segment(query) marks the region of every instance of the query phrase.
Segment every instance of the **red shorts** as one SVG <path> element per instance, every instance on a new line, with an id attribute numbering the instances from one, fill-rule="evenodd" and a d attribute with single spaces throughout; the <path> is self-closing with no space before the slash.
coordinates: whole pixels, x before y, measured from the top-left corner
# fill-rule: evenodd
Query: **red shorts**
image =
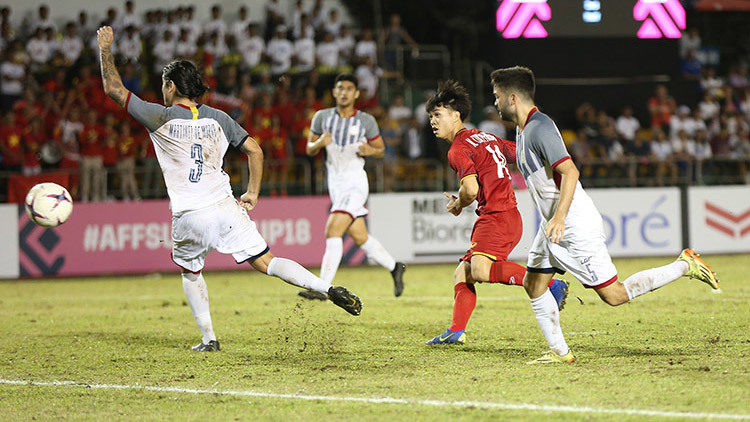
<path id="1" fill-rule="evenodd" d="M 467 252 L 460 260 L 469 262 L 473 255 L 483 255 L 488 257 L 494 261 L 506 261 L 510 253 L 519 242 L 522 235 L 523 224 L 519 210 L 515 207 L 506 211 L 489 213 L 480 215 L 475 222 L 472 232 L 471 239 L 471 247 Z"/>

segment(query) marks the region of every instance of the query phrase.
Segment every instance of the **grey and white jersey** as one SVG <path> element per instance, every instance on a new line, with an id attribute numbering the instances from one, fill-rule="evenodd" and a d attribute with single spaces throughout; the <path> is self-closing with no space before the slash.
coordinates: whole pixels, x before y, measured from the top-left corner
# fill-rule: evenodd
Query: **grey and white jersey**
<path id="1" fill-rule="evenodd" d="M 560 187 L 561 175 L 553 170 L 559 164 L 571 158 L 566 148 L 561 135 L 555 123 L 545 114 L 533 108 L 528 118 L 526 124 L 522 129 L 517 127 L 516 144 L 516 163 L 525 180 L 532 198 L 544 221 L 548 221 L 553 217 L 560 194 Z M 595 214 L 601 218 L 592 201 L 579 182 L 577 182 L 572 203 L 566 221 L 566 226 L 569 219 L 579 217 L 586 218 Z"/>
<path id="2" fill-rule="evenodd" d="M 125 109 L 137 120 L 145 126 L 154 145 L 157 158 L 163 173 L 173 213 L 204 208 L 232 195 L 229 177 L 223 170 L 223 159 L 230 144 L 236 147 L 241 146 L 249 135 L 241 126 L 224 112 L 205 105 L 190 107 L 179 105 L 168 107 L 144 101 L 132 93 L 128 97 Z"/>
<path id="3" fill-rule="evenodd" d="M 332 143 L 326 146 L 327 157 L 326 162 L 329 175 L 339 175 L 343 177 L 352 172 L 364 172 L 365 159 L 358 155 L 358 149 L 360 145 L 375 139 L 380 135 L 376 120 L 373 116 L 367 113 L 357 110 L 353 116 L 346 118 L 339 115 L 338 110 L 334 107 L 317 111 L 311 122 L 311 132 L 317 135 L 322 135 L 326 132 L 332 133 Z"/>

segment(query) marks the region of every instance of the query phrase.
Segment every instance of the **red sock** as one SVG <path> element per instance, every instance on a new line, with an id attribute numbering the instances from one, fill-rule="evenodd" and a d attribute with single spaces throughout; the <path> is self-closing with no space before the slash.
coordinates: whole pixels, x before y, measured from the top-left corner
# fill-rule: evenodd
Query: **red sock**
<path id="1" fill-rule="evenodd" d="M 476 305 L 476 292 L 473 285 L 469 286 L 465 282 L 454 285 L 454 302 L 452 326 L 450 328 L 451 331 L 455 331 L 464 330 L 473 311 Z"/>
<path id="2" fill-rule="evenodd" d="M 500 283 L 504 284 L 522 286 L 526 270 L 524 267 L 514 262 L 504 261 L 496 261 L 491 265 L 490 272 L 490 283 Z"/>

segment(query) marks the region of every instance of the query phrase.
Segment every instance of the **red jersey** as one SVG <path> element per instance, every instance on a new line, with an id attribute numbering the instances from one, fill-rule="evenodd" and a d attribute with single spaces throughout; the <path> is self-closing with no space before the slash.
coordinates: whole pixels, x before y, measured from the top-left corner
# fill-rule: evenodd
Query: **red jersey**
<path id="1" fill-rule="evenodd" d="M 117 139 L 115 135 L 111 132 L 106 135 L 102 149 L 103 164 L 106 166 L 113 166 L 117 164 L 118 158 L 118 152 Z"/>
<path id="2" fill-rule="evenodd" d="M 81 134 L 80 141 L 80 147 L 81 155 L 89 157 L 101 156 L 103 151 L 101 138 L 103 137 L 104 133 L 103 127 L 97 124 L 93 125 L 86 124 Z"/>
<path id="3" fill-rule="evenodd" d="M 119 157 L 124 158 L 134 157 L 136 152 L 137 144 L 136 139 L 132 136 L 124 136 L 119 139 L 118 146 Z"/>
<path id="4" fill-rule="evenodd" d="M 306 156 L 306 148 L 309 134 L 310 130 L 311 119 L 305 117 L 303 118 L 298 118 L 293 125 L 292 132 L 297 138 L 294 144 L 294 154 L 300 156 Z"/>
<path id="5" fill-rule="evenodd" d="M 0 141 L 4 148 L 2 160 L 2 163 L 6 165 L 21 165 L 23 153 L 21 140 L 23 136 L 22 128 L 14 126 L 10 127 L 6 126 L 2 126 L 0 129 Z"/>
<path id="6" fill-rule="evenodd" d="M 42 143 L 43 136 L 44 136 L 42 132 L 32 132 L 30 131 L 23 135 L 23 149 L 24 153 L 23 162 L 23 166 L 31 168 L 40 166 L 40 163 L 38 153 Z"/>
<path id="7" fill-rule="evenodd" d="M 456 173 L 460 180 L 476 175 L 479 187 L 477 198 L 478 207 L 476 211 L 478 215 L 512 209 L 517 207 L 515 195 L 512 185 L 510 173 L 507 164 L 514 163 L 516 155 L 514 142 L 503 140 L 491 134 L 474 129 L 468 130 L 464 129 L 458 132 L 448 152 L 449 163 Z"/>

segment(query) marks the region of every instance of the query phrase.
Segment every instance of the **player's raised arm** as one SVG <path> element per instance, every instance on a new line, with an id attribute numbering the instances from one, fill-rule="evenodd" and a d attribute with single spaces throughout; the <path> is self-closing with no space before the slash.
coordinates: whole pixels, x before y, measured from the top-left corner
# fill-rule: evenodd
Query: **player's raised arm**
<path id="1" fill-rule="evenodd" d="M 106 94 L 122 107 L 125 106 L 129 92 L 124 86 L 114 63 L 114 57 L 111 50 L 111 46 L 113 42 L 113 29 L 109 26 L 103 26 L 97 32 L 97 39 L 100 52 L 101 72 L 104 90 Z"/>

